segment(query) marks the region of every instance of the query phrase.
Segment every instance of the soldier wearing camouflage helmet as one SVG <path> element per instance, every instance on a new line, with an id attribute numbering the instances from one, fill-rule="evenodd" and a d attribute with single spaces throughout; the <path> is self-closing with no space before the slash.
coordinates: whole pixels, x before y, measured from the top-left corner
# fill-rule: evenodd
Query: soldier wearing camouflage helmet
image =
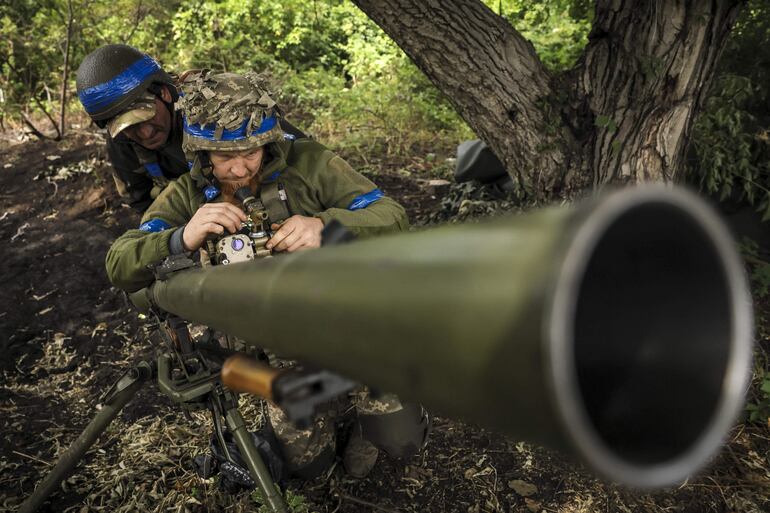
<path id="1" fill-rule="evenodd" d="M 175 107 L 178 96 L 175 79 L 148 55 L 130 46 L 121 44 L 108 44 L 95 50 L 85 57 L 77 72 L 76 81 L 78 96 L 85 110 L 98 126 L 107 130 L 107 150 L 113 169 L 113 174 L 119 193 L 126 198 L 130 206 L 143 212 L 167 184 L 190 170 L 182 148 L 183 130 L 181 116 Z M 301 138 L 302 133 L 284 121 L 281 128 Z"/>
<path id="2" fill-rule="evenodd" d="M 178 107 L 183 111 L 184 149 L 191 164 L 191 172 L 169 185 L 144 214 L 140 227 L 121 236 L 109 250 L 106 261 L 108 277 L 117 286 L 133 292 L 153 281 L 148 266 L 169 255 L 199 250 L 208 238 L 237 231 L 247 218 L 233 194 L 246 185 L 265 205 L 274 234 L 267 244 L 275 254 L 319 247 L 324 225 L 336 219 L 359 237 L 407 229 L 408 222 L 403 208 L 380 191 L 375 184 L 352 169 L 345 161 L 317 142 L 288 136 L 280 128 L 281 113 L 260 76 L 252 73 L 246 75 L 201 73 L 188 76 L 181 84 L 182 96 Z M 385 395 L 375 400 L 363 391 L 351 400 L 357 411 L 357 422 L 344 456 L 345 467 L 354 475 L 364 476 L 375 462 L 379 448 L 395 456 L 405 457 L 417 452 L 427 438 L 428 418 L 419 404 L 401 404 L 396 396 Z M 298 477 L 308 477 L 318 474 L 335 459 L 335 420 L 351 403 L 330 405 L 310 429 L 294 429 L 277 407 L 269 407 L 269 417 L 289 468 Z"/>

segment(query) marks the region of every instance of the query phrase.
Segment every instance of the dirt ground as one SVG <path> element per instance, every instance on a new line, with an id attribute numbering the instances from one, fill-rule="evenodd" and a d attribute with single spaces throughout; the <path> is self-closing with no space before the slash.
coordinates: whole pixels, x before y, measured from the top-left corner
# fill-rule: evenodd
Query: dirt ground
<path id="1" fill-rule="evenodd" d="M 102 263 L 110 243 L 125 230 L 138 224 L 139 216 L 117 198 L 107 167 L 101 136 L 84 130 L 60 142 L 27 142 L 0 151 L 0 264 L 2 283 L 0 302 L 0 511 L 13 511 L 86 424 L 103 391 L 129 366 L 154 354 L 142 320 L 119 291 L 109 286 Z M 703 473 L 676 487 L 652 493 L 630 490 L 598 479 L 557 453 L 501 436 L 471 425 L 436 417 L 432 438 L 424 453 L 405 463 L 382 457 L 372 474 L 364 480 L 349 479 L 339 465 L 318 480 L 289 483 L 290 498 L 296 511 L 339 512 L 378 511 L 445 512 L 675 512 L 770 512 L 770 425 L 740 423 L 731 431 L 727 445 Z M 189 420 L 152 386 L 146 386 L 93 447 L 73 476 L 55 493 L 43 511 L 191 511 L 259 511 L 259 503 L 251 493 L 231 495 L 218 491 L 216 479 L 203 480 L 193 473 L 192 457 L 205 451 L 210 429 L 205 415 L 196 413 Z M 373 177 L 387 193 L 402 201 L 413 218 L 423 218 L 438 209 L 441 199 L 420 178 L 398 171 L 405 163 L 383 163 Z M 758 303 L 760 346 L 768 350 L 768 302 Z M 256 422 L 259 409 L 254 399 L 244 403 L 245 416 Z"/>

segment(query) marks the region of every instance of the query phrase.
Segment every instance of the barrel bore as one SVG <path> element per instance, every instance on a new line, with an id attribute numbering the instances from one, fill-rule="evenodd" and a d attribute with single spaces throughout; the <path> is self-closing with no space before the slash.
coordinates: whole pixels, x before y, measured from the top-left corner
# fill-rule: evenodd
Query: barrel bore
<path id="1" fill-rule="evenodd" d="M 547 209 L 473 225 L 452 225 L 424 231 L 390 235 L 262 261 L 180 273 L 154 285 L 149 297 L 160 307 L 186 319 L 209 325 L 252 344 L 423 404 L 428 410 L 473 422 L 516 438 L 568 451 L 609 478 L 635 487 L 672 486 L 694 472 L 716 451 L 740 409 L 749 374 L 753 323 L 746 279 L 733 242 L 717 215 L 694 194 L 661 186 L 646 186 L 598 196 L 581 204 Z"/>
<path id="2" fill-rule="evenodd" d="M 646 193 L 620 194 L 599 205 L 580 226 L 566 255 L 556 284 L 547 329 L 550 333 L 549 357 L 558 411 L 577 450 L 600 472 L 615 480 L 642 487 L 669 485 L 686 478 L 716 451 L 739 410 L 749 374 L 752 336 L 752 315 L 745 277 L 729 234 L 708 207 L 688 193 L 654 188 Z"/>

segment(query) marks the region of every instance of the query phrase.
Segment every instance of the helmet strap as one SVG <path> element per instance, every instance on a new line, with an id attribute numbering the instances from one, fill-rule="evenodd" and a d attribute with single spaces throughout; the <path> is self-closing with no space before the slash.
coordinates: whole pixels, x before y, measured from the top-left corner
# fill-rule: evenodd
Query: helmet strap
<path id="1" fill-rule="evenodd" d="M 198 156 L 202 173 L 206 178 L 213 177 L 213 166 L 210 160 L 208 151 L 199 151 Z"/>

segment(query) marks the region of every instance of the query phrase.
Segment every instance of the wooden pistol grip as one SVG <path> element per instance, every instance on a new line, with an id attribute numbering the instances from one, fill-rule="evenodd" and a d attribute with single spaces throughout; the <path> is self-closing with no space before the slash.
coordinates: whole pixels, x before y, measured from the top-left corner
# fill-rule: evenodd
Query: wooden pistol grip
<path id="1" fill-rule="evenodd" d="M 272 401 L 272 385 L 273 381 L 279 374 L 279 370 L 270 367 L 260 363 L 254 359 L 244 355 L 237 354 L 230 357 L 225 361 L 221 370 L 221 379 L 223 384 L 232 391 L 253 394 Z"/>

